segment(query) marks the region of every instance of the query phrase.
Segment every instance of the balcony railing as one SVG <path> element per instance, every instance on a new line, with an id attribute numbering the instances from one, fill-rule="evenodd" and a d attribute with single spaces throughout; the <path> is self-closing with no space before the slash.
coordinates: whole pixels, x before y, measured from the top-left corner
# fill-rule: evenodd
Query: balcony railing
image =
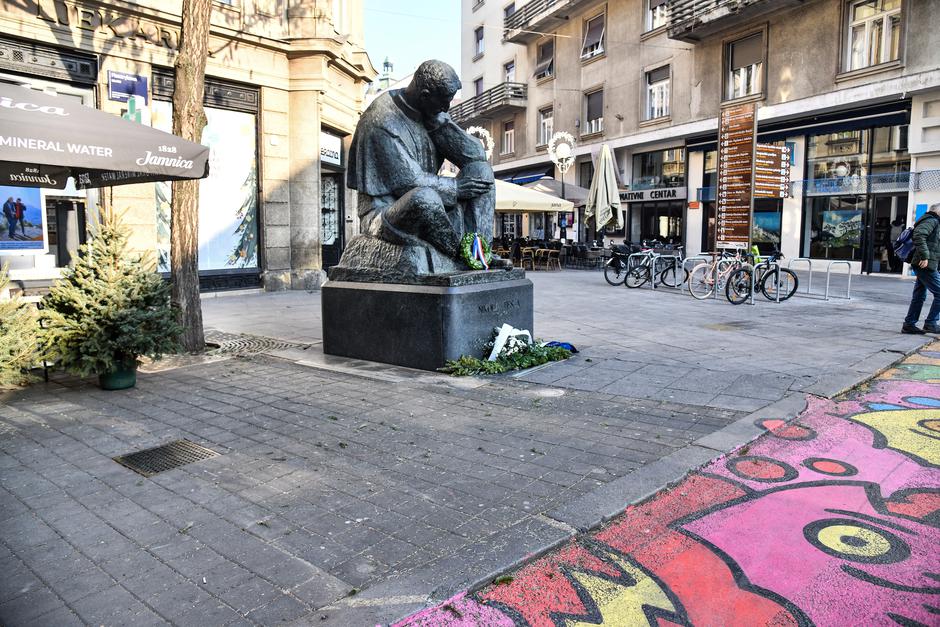
<path id="1" fill-rule="evenodd" d="M 587 0 L 531 0 L 504 18 L 504 40 L 513 43 L 526 43 L 540 37 L 542 32 L 550 32 L 568 20 L 569 16 L 578 6 Z"/>
<path id="2" fill-rule="evenodd" d="M 806 0 L 668 0 L 669 16 L 668 34 L 670 38 L 693 42 L 719 31 L 734 27 L 770 12 L 789 8 L 803 3 Z"/>
<path id="3" fill-rule="evenodd" d="M 476 118 L 484 118 L 509 108 L 525 108 L 527 97 L 527 85 L 523 83 L 504 82 L 468 100 L 461 102 L 450 109 L 450 115 L 458 123 L 467 121 Z"/>

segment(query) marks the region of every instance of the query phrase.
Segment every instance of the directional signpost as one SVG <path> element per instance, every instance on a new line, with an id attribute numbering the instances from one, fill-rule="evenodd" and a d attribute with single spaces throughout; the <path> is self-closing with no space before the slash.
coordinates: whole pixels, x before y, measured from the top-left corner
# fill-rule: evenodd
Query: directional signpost
<path id="1" fill-rule="evenodd" d="M 754 184 L 756 108 L 755 102 L 723 108 L 721 112 L 718 143 L 718 175 L 716 229 L 716 248 L 750 248 Z"/>
<path id="2" fill-rule="evenodd" d="M 789 195 L 790 176 L 790 149 L 785 146 L 758 144 L 756 150 L 754 177 L 754 193 L 755 197 L 783 198 Z"/>

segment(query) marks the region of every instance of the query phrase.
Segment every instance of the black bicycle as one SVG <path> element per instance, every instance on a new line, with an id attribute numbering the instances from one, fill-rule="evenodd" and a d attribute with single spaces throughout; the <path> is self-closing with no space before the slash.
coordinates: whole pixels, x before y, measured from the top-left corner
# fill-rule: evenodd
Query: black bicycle
<path id="1" fill-rule="evenodd" d="M 651 280 L 655 281 L 654 286 L 660 284 L 675 288 L 681 286 L 688 278 L 688 272 L 684 267 L 683 246 L 665 245 L 658 241 L 644 241 L 642 252 L 647 254 L 628 269 L 624 284 L 630 288 L 639 288 Z"/>
<path id="2" fill-rule="evenodd" d="M 754 273 L 753 285 L 758 286 L 767 300 L 778 300 L 783 301 L 789 299 L 798 289 L 798 276 L 788 268 L 781 268 L 778 261 L 784 257 L 780 250 L 775 250 L 767 257 L 762 259 L 753 266 L 743 266 L 732 274 L 726 283 L 725 290 L 727 300 L 733 304 L 741 304 L 747 301 L 751 296 L 752 272 Z"/>
<path id="3" fill-rule="evenodd" d="M 623 284 L 626 278 L 628 271 L 629 255 L 636 251 L 633 247 L 625 244 L 615 245 L 611 247 L 611 256 L 605 264 L 604 272 L 605 280 L 612 286 Z"/>

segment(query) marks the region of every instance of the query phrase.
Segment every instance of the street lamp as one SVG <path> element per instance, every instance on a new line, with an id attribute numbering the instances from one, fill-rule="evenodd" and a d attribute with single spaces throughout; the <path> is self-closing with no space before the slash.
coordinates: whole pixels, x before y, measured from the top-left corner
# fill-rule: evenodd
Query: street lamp
<path id="1" fill-rule="evenodd" d="M 562 200 L 565 200 L 565 174 L 573 163 L 574 159 L 573 151 L 574 145 L 574 139 L 571 134 L 564 131 L 560 131 L 553 134 L 548 143 L 548 153 L 551 160 L 558 169 L 561 175 L 561 194 Z M 562 239 L 566 239 L 566 234 L 564 226 L 562 229 Z"/>
<path id="2" fill-rule="evenodd" d="M 482 142 L 485 152 L 486 159 L 490 161 L 495 145 L 494 139 L 486 128 L 479 126 L 470 126 L 465 130 L 468 134 L 479 139 Z"/>

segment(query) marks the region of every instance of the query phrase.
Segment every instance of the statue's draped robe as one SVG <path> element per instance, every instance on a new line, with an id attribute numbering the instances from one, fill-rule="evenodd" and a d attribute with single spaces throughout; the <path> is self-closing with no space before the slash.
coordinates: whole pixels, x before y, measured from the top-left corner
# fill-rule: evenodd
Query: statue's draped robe
<path id="1" fill-rule="evenodd" d="M 416 188 L 429 188 L 438 193 L 445 207 L 454 207 L 458 205 L 456 179 L 437 175 L 444 159 L 432 140 L 431 135 L 422 122 L 421 114 L 405 102 L 399 89 L 381 94 L 368 108 L 359 121 L 349 152 L 348 186 L 360 191 L 358 211 L 363 231 L 367 229 L 371 222 L 403 195 Z"/>

